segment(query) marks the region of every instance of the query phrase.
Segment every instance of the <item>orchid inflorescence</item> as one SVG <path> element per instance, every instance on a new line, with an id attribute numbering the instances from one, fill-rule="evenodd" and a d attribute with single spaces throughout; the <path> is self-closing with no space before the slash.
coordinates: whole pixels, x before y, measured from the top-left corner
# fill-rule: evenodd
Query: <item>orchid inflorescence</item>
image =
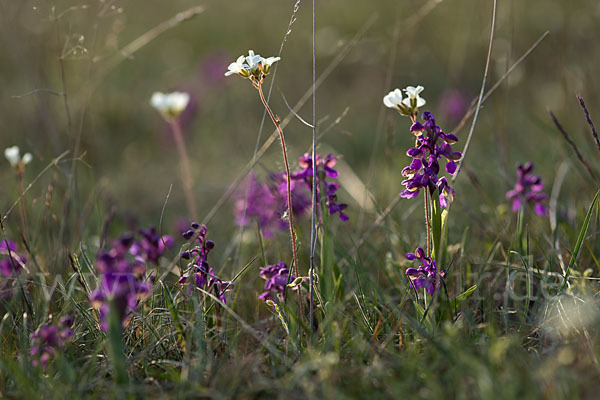
<path id="1" fill-rule="evenodd" d="M 287 208 L 286 198 L 287 190 L 285 183 L 285 172 L 269 174 L 268 182 L 259 182 L 254 174 L 249 175 L 246 183 L 239 192 L 239 195 L 235 202 L 234 207 L 235 223 L 239 226 L 248 226 L 252 219 L 256 221 L 262 232 L 267 237 L 272 237 L 277 230 L 285 230 L 288 225 L 284 218 Z M 303 187 L 298 186 L 292 188 L 292 197 L 293 201 L 292 205 L 294 217 L 302 217 L 311 206 L 310 198 L 304 193 Z"/>
<path id="2" fill-rule="evenodd" d="M 12 294 L 15 278 L 25 266 L 27 260 L 24 254 L 19 253 L 17 244 L 13 241 L 8 239 L 4 239 L 0 241 L 0 300 L 10 298 Z"/>
<path id="3" fill-rule="evenodd" d="M 259 295 L 259 299 L 264 301 L 271 300 L 276 301 L 279 297 L 279 300 L 283 300 L 283 296 L 287 285 L 295 280 L 294 275 L 290 275 L 290 271 L 285 263 L 280 260 L 278 264 L 270 265 L 260 268 L 260 277 L 265 280 L 264 292 Z M 299 286 L 295 287 L 299 289 Z"/>
<path id="4" fill-rule="evenodd" d="M 153 228 L 139 231 L 142 237 L 139 241 L 132 234 L 125 234 L 113 242 L 112 247 L 107 250 L 103 249 L 98 252 L 95 265 L 100 274 L 99 287 L 90 295 L 90 300 L 93 306 L 99 310 L 101 330 L 107 331 L 109 327 L 109 313 L 111 309 L 111 304 L 122 326 L 126 326 L 137 308 L 138 302 L 149 294 L 152 287 L 152 278 L 146 278 L 146 269 L 148 262 L 158 265 L 160 256 L 173 244 L 173 239 L 169 236 L 159 236 Z"/>
<path id="5" fill-rule="evenodd" d="M 517 164 L 517 181 L 514 188 L 506 193 L 507 199 L 512 200 L 512 208 L 514 212 L 524 208 L 526 203 L 532 204 L 537 215 L 547 215 L 547 210 L 545 203 L 548 198 L 547 194 L 543 192 L 544 186 L 540 176 L 534 175 L 532 173 L 534 166 L 530 161 L 524 164 Z"/>
<path id="6" fill-rule="evenodd" d="M 62 349 L 67 341 L 71 340 L 73 336 L 73 331 L 71 327 L 74 321 L 73 316 L 64 316 L 59 320 L 58 324 L 48 324 L 41 326 L 30 335 L 32 344 L 30 353 L 32 357 L 32 366 L 46 368 L 58 350 Z"/>
<path id="7" fill-rule="evenodd" d="M 224 281 L 216 276 L 213 269 L 208 262 L 208 255 L 215 245 L 212 241 L 207 239 L 207 226 L 193 222 L 190 229 L 181 235 L 187 240 L 193 239 L 194 244 L 193 247 L 181 253 L 181 258 L 185 260 L 189 260 L 185 273 L 179 278 L 179 283 L 183 284 L 187 282 L 190 277 L 193 277 L 195 286 L 207 291 L 214 290 L 216 296 L 224 303 L 226 303 L 226 292 L 233 290 L 233 283 L 229 281 Z"/>
<path id="8" fill-rule="evenodd" d="M 418 260 L 421 265 L 416 268 L 411 267 L 406 269 L 405 274 L 409 277 L 411 286 L 414 290 L 424 289 L 431 295 L 439 291 L 441 280 L 445 278 L 446 274 L 446 270 L 438 271 L 436 262 L 431 257 L 427 256 L 425 251 L 422 247 L 417 247 L 414 253 L 406 253 L 407 260 L 411 261 Z"/>
<path id="9" fill-rule="evenodd" d="M 445 171 L 453 176 L 457 171 L 457 166 L 455 162 L 462 157 L 462 153 L 453 151 L 451 145 L 457 142 L 458 138 L 453 134 L 443 132 L 440 127 L 436 125 L 435 118 L 431 112 L 425 111 L 423 115 L 424 123 L 414 122 L 410 129 L 416 137 L 415 147 L 408 150 L 407 155 L 413 158 L 412 162 L 402 170 L 402 175 L 407 178 L 401 183 L 407 188 L 400 195 L 405 198 L 413 198 L 417 196 L 422 188 L 428 189 L 432 195 L 439 188 L 439 201 L 441 207 L 447 207 L 453 200 L 456 191 L 449 185 L 446 177 L 437 178 L 440 171 L 439 159 L 446 159 Z"/>
<path id="10" fill-rule="evenodd" d="M 317 204 L 320 200 L 321 190 L 325 190 L 325 203 L 328 208 L 330 214 L 332 215 L 337 213 L 342 221 L 347 221 L 349 218 L 343 211 L 349 206 L 344 203 L 338 203 L 336 193 L 339 188 L 339 183 L 330 181 L 327 179 L 337 179 L 339 175 L 334 168 L 337 162 L 337 158 L 331 154 L 324 156 L 316 154 L 317 176 Z M 301 170 L 294 173 L 291 175 L 292 182 L 303 182 L 308 191 L 312 191 L 313 180 L 312 157 L 309 153 L 306 153 L 300 158 L 299 163 Z"/>
<path id="11" fill-rule="evenodd" d="M 251 219 L 255 218 L 260 228 L 267 237 L 271 237 L 276 229 L 285 229 L 287 225 L 285 221 L 287 186 L 286 176 L 285 172 L 270 174 L 270 183 L 259 183 L 254 175 L 250 175 L 246 186 L 240 193 L 234 207 L 235 221 L 238 226 L 248 226 Z M 337 214 L 342 221 L 346 221 L 350 218 L 343 212 L 348 206 L 344 203 L 338 203 L 336 191 L 340 188 L 338 183 L 331 180 L 338 178 L 339 174 L 334 168 L 338 158 L 331 154 L 325 156 L 317 155 L 317 203 L 319 204 L 322 190 L 324 193 L 325 205 L 328 209 L 330 215 Z M 291 191 L 293 202 L 293 209 L 294 217 L 302 217 L 311 206 L 310 195 L 312 191 L 312 156 L 307 153 L 298 159 L 300 168 L 291 174 Z"/>
<path id="12" fill-rule="evenodd" d="M 384 104 L 388 107 L 396 109 L 402 114 L 411 118 L 412 124 L 410 131 L 416 137 L 415 146 L 407 151 L 407 155 L 413 158 L 412 162 L 402 170 L 402 175 L 406 178 L 402 183 L 406 188 L 400 193 L 403 198 L 413 198 L 417 196 L 422 188 L 427 188 L 432 195 L 438 188 L 440 207 L 447 207 L 453 200 L 455 193 L 454 189 L 449 185 L 446 177 L 438 177 L 440 169 L 439 160 L 446 159 L 446 172 L 453 176 L 457 171 L 456 161 L 460 160 L 463 154 L 452 150 L 452 145 L 458 141 L 457 135 L 443 132 L 436 122 L 432 113 L 428 111 L 423 112 L 422 117 L 425 122 L 421 123 L 417 120 L 419 108 L 427 103 L 419 94 L 424 90 L 423 86 L 408 86 L 404 91 L 408 97 L 404 98 L 400 89 L 395 89 L 383 98 Z"/>

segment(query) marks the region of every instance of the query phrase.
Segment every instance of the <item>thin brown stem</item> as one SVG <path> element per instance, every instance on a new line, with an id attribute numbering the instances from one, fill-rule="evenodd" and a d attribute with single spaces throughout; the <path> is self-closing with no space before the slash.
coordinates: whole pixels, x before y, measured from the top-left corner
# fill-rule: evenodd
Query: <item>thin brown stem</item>
<path id="1" fill-rule="evenodd" d="M 189 158 L 186 150 L 180 125 L 178 119 L 173 119 L 169 121 L 172 130 L 176 145 L 180 158 L 181 177 L 184 185 L 184 190 L 188 211 L 194 221 L 197 217 L 197 213 L 192 188 L 192 180 L 191 176 Z"/>
<path id="2" fill-rule="evenodd" d="M 20 201 L 20 218 L 21 220 L 23 239 L 24 237 L 26 241 L 28 237 L 27 230 L 27 218 L 26 214 L 24 201 Z M 25 195 L 22 178 L 24 177 L 21 171 L 17 175 L 17 183 L 19 195 L 22 195 L 24 200 Z"/>
<path id="3" fill-rule="evenodd" d="M 289 229 L 291 238 L 294 267 L 296 277 L 300 277 L 297 257 L 295 232 L 293 222 L 291 187 L 291 178 L 284 135 L 278 120 L 273 113 L 266 100 L 263 93 L 261 84 L 254 85 L 258 90 L 262 102 L 277 130 L 279 134 L 281 143 L 283 158 L 285 166 L 287 186 L 287 195 L 288 215 Z M 298 290 L 301 318 L 303 318 L 304 314 L 303 304 L 301 290 Z"/>

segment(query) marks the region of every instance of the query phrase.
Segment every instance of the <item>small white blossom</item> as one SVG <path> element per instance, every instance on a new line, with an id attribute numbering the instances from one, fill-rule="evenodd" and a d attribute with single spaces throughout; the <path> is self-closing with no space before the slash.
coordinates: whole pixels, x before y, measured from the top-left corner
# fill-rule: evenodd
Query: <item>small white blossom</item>
<path id="1" fill-rule="evenodd" d="M 419 108 L 425 105 L 426 103 L 425 99 L 422 98 L 418 95 L 424 90 L 423 86 L 412 87 L 414 86 L 409 86 L 404 89 L 404 91 L 408 97 L 403 100 L 403 102 L 407 107 L 414 108 L 414 107 Z"/>
<path id="2" fill-rule="evenodd" d="M 4 153 L 11 166 L 15 168 L 26 165 L 32 161 L 32 155 L 29 153 L 24 154 L 21 159 L 20 150 L 18 146 L 13 146 L 5 149 Z"/>
<path id="3" fill-rule="evenodd" d="M 263 59 L 260 55 L 256 55 L 253 50 L 249 50 L 249 55 L 245 57 L 246 63 L 248 67 L 248 69 L 252 72 L 256 70 L 259 66 L 259 64 L 262 60 Z"/>
<path id="4" fill-rule="evenodd" d="M 392 91 L 391 91 L 383 98 L 383 102 L 386 107 L 393 108 L 398 108 L 402 103 L 403 97 L 402 92 L 400 89 L 396 89 Z"/>
<path id="5" fill-rule="evenodd" d="M 160 92 L 156 92 L 152 95 L 150 103 L 156 109 L 167 119 L 177 118 L 185 109 L 189 103 L 190 97 L 188 93 L 182 92 L 176 92 L 165 94 Z"/>
<path id="6" fill-rule="evenodd" d="M 234 74 L 238 74 L 242 75 L 248 71 L 249 69 L 248 65 L 245 62 L 245 58 L 242 54 L 235 62 L 231 63 L 228 67 L 228 71 L 226 73 L 225 71 L 225 76 L 229 76 Z"/>
<path id="7" fill-rule="evenodd" d="M 403 90 L 407 97 L 403 98 L 402 90 L 396 89 L 390 92 L 382 99 L 385 106 L 396 109 L 403 115 L 413 118 L 418 114 L 418 109 L 427 103 L 425 100 L 418 95 L 425 89 L 421 86 L 414 87 L 412 86 L 408 86 Z"/>
<path id="8" fill-rule="evenodd" d="M 278 61 L 282 59 L 279 57 L 269 57 L 267 58 L 261 58 L 261 63 L 270 67 L 273 63 Z"/>
<path id="9" fill-rule="evenodd" d="M 280 57 L 271 57 L 265 58 L 257 54 L 255 54 L 253 50 L 249 50 L 247 56 L 242 55 L 234 62 L 228 66 L 228 71 L 225 72 L 225 76 L 237 74 L 245 78 L 249 78 L 255 82 L 262 83 L 263 79 L 268 75 L 271 65 L 280 60 Z"/>

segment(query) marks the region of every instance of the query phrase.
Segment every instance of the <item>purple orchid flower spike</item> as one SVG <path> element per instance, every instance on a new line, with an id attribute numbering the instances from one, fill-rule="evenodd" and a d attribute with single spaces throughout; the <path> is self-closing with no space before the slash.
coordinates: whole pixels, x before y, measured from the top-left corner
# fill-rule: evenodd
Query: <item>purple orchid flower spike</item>
<path id="1" fill-rule="evenodd" d="M 453 151 L 452 145 L 458 141 L 456 135 L 443 132 L 436 123 L 435 118 L 431 112 L 425 111 L 422 116 L 424 123 L 415 121 L 409 130 L 416 137 L 415 146 L 407 151 L 407 155 L 412 158 L 411 163 L 402 170 L 402 174 L 406 179 L 401 182 L 406 187 L 401 193 L 401 197 L 410 199 L 418 196 L 421 189 L 428 189 L 432 194 L 439 188 L 439 199 L 441 207 L 448 207 L 453 200 L 455 193 L 454 189 L 450 186 L 446 177 L 439 177 L 440 169 L 440 160 L 445 160 L 445 171 L 452 176 L 457 173 L 457 162 L 462 157 L 462 153 Z"/>
<path id="2" fill-rule="evenodd" d="M 275 301 L 278 297 L 282 301 L 287 284 L 293 282 L 295 278 L 290 272 L 285 263 L 280 260 L 278 264 L 270 265 L 260 268 L 260 277 L 265 280 L 264 292 L 259 295 L 259 299 L 264 301 L 271 300 Z"/>
<path id="3" fill-rule="evenodd" d="M 319 202 L 322 196 L 321 191 L 323 186 L 325 190 L 325 203 L 329 211 L 330 215 L 338 214 L 339 218 L 343 221 L 348 221 L 349 217 L 343 212 L 349 206 L 344 203 L 338 203 L 337 195 L 336 193 L 339 188 L 339 183 L 331 181 L 327 179 L 338 179 L 339 173 L 334 168 L 337 163 L 337 158 L 331 154 L 324 156 L 316 155 L 317 177 L 317 202 Z M 294 181 L 303 182 L 307 190 L 311 193 L 313 180 L 312 156 L 306 152 L 299 161 L 300 170 L 292 174 L 291 179 Z"/>
<path id="4" fill-rule="evenodd" d="M 436 262 L 431 257 L 427 256 L 425 251 L 421 247 L 417 247 L 414 253 L 406 253 L 406 257 L 409 261 L 413 261 L 417 260 L 420 264 L 417 268 L 411 267 L 406 269 L 405 274 L 409 277 L 411 287 L 416 290 L 421 289 L 425 289 L 430 296 L 438 292 L 441 284 L 441 279 L 445 279 L 446 271 L 438 271 Z"/>
<path id="5" fill-rule="evenodd" d="M 197 287 L 207 291 L 214 291 L 214 294 L 224 303 L 226 303 L 226 292 L 233 290 L 233 282 L 225 281 L 216 276 L 213 268 L 209 265 L 208 258 L 208 254 L 215 246 L 214 242 L 207 239 L 207 226 L 192 222 L 191 229 L 181 234 L 187 241 L 193 238 L 193 246 L 189 249 L 181 253 L 182 260 L 189 260 L 185 273 L 179 278 L 179 283 L 184 284 L 191 278 L 193 278 L 193 284 Z"/>
<path id="6" fill-rule="evenodd" d="M 31 334 L 31 349 L 30 353 L 32 357 L 32 366 L 46 368 L 57 352 L 63 348 L 67 341 L 71 340 L 73 336 L 73 332 L 71 328 L 73 324 L 73 316 L 65 316 L 59 320 L 58 325 L 53 324 L 49 324 L 41 326 Z"/>
<path id="7" fill-rule="evenodd" d="M 540 176 L 534 175 L 532 173 L 534 166 L 530 161 L 524 164 L 517 164 L 517 181 L 514 188 L 506 193 L 506 198 L 512 201 L 512 208 L 514 212 L 524 208 L 527 202 L 534 207 L 534 211 L 539 215 L 547 215 L 546 201 L 548 200 L 548 195 L 543 192 L 544 186 Z"/>

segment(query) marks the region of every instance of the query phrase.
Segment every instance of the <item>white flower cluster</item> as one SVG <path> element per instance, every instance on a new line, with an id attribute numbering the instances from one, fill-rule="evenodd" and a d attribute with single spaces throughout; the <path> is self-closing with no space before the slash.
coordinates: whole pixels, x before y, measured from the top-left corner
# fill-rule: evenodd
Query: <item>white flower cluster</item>
<path id="1" fill-rule="evenodd" d="M 271 57 L 265 58 L 255 53 L 250 49 L 247 56 L 242 55 L 234 62 L 228 66 L 228 71 L 224 73 L 226 77 L 232 75 L 237 74 L 244 78 L 257 78 L 260 83 L 269 72 L 272 64 L 280 60 L 280 57 Z"/>
<path id="2" fill-rule="evenodd" d="M 426 104 L 426 100 L 420 97 L 420 93 L 424 90 L 423 86 L 412 87 L 414 86 L 409 86 L 404 89 L 406 96 L 404 99 L 401 89 L 396 89 L 390 92 L 382 99 L 385 106 L 396 109 L 403 115 L 415 115 L 418 111 L 418 109 Z"/>
<path id="3" fill-rule="evenodd" d="M 152 95 L 150 104 L 161 113 L 165 119 L 169 120 L 178 118 L 188 105 L 190 98 L 189 94 L 184 92 L 175 92 L 164 94 L 160 92 L 156 92 Z"/>
<path id="4" fill-rule="evenodd" d="M 29 153 L 25 153 L 21 158 L 19 146 L 13 146 L 5 149 L 4 153 L 6 158 L 10 162 L 11 167 L 21 169 L 32 161 L 32 155 Z"/>

